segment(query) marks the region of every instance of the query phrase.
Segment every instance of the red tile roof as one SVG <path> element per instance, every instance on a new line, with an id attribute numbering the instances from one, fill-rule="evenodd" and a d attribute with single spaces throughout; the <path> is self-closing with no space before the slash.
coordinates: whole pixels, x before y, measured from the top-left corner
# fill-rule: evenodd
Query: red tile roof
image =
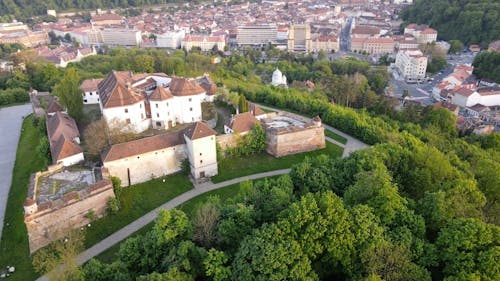
<path id="1" fill-rule="evenodd" d="M 46 123 L 48 136 L 50 144 L 50 148 L 53 161 L 55 163 L 60 160 L 70 156 L 82 153 L 82 150 L 78 143 L 73 140 L 79 136 L 79 132 L 75 122 L 70 116 L 61 112 L 57 112 L 52 116 L 47 116 Z"/>
<path id="2" fill-rule="evenodd" d="M 140 139 L 119 144 L 112 145 L 110 149 L 104 157 L 103 162 L 107 162 L 125 158 L 163 149 L 185 143 L 182 135 L 178 132 L 174 132 Z"/>
<path id="3" fill-rule="evenodd" d="M 174 77 L 171 81 L 169 86 L 171 93 L 175 96 L 184 96 L 197 95 L 205 93 L 205 90 L 197 84 L 185 78 Z"/>
<path id="4" fill-rule="evenodd" d="M 192 125 L 184 130 L 184 135 L 190 139 L 193 140 L 210 136 L 218 134 L 211 128 L 206 124 L 202 122 L 196 122 L 196 123 Z"/>
<path id="5" fill-rule="evenodd" d="M 126 71 L 120 72 L 112 71 L 98 84 L 98 88 L 101 101 L 104 108 L 116 107 L 123 106 L 131 105 L 139 102 L 144 100 L 144 96 L 138 92 L 130 86 L 133 82 L 133 76 L 132 72 Z"/>
<path id="6" fill-rule="evenodd" d="M 149 98 L 152 101 L 162 101 L 164 100 L 173 98 L 173 96 L 169 89 L 161 87 L 157 87 L 154 92 L 153 92 Z"/>
<path id="7" fill-rule="evenodd" d="M 233 117 L 227 124 L 226 122 L 226 126 L 233 130 L 234 132 L 241 133 L 247 132 L 251 130 L 255 124 L 260 122 L 254 116 L 251 112 L 246 112 L 244 113 L 238 114 Z"/>
<path id="8" fill-rule="evenodd" d="M 81 90 L 85 92 L 94 92 L 98 90 L 98 85 L 103 79 L 104 78 L 99 78 L 97 79 L 87 79 L 83 81 L 80 87 Z"/>

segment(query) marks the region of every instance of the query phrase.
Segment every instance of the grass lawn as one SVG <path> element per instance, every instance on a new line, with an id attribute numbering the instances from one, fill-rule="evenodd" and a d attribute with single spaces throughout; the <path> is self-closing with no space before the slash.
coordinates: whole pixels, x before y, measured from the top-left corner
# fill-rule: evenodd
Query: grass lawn
<path id="1" fill-rule="evenodd" d="M 326 136 L 331 138 L 343 144 L 345 144 L 347 143 L 347 139 L 326 129 L 324 130 L 325 136 Z"/>
<path id="2" fill-rule="evenodd" d="M 243 157 L 229 157 L 219 161 L 218 166 L 219 174 L 211 178 L 215 184 L 216 183 L 235 178 L 248 175 L 275 170 L 289 168 L 293 165 L 302 161 L 307 157 L 315 157 L 322 154 L 327 154 L 336 157 L 341 157 L 343 152 L 343 148 L 328 142 L 326 142 L 326 148 L 314 151 L 301 153 L 293 155 L 277 158 L 270 155 L 265 152 L 258 154 L 251 155 Z"/>
<path id="3" fill-rule="evenodd" d="M 87 248 L 95 244 L 115 232 L 157 207 L 192 188 L 192 185 L 185 174 L 180 173 L 156 179 L 143 183 L 124 188 L 120 197 L 121 205 L 121 209 L 115 214 L 110 214 L 93 222 L 90 228 L 87 229 L 85 240 L 85 247 Z"/>
<path id="4" fill-rule="evenodd" d="M 2 239 L 0 243 L 0 268 L 4 270 L 7 265 L 15 266 L 16 272 L 7 280 L 34 280 L 38 276 L 32 268 L 31 259 L 29 255 L 29 249 L 27 231 L 24 223 L 23 204 L 27 196 L 30 174 L 45 169 L 46 161 L 42 155 L 40 155 L 36 149 L 41 135 L 37 127 L 33 126 L 33 115 L 29 115 L 23 122 L 22 131 L 19 142 L 13 174 L 12 183 L 9 194 L 6 209 Z"/>

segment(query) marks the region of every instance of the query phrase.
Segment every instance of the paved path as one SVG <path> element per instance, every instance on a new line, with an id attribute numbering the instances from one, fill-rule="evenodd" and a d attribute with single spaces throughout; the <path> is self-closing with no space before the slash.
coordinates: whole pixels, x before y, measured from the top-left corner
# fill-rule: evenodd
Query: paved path
<path id="1" fill-rule="evenodd" d="M 369 147 L 370 146 L 366 144 L 355 138 L 336 129 L 330 126 L 323 123 L 324 128 L 330 131 L 347 139 L 347 141 L 345 145 L 338 142 L 332 139 L 327 137 L 326 139 L 331 142 L 336 144 L 344 148 L 343 157 L 344 158 L 348 156 L 351 152 L 365 148 Z M 279 111 L 283 111 L 282 110 L 267 106 L 259 104 L 260 107 L 267 110 Z M 302 117 L 305 117 L 300 115 L 288 112 L 290 114 Z"/>
<path id="2" fill-rule="evenodd" d="M 168 210 L 179 206 L 187 201 L 207 192 L 245 181 L 281 175 L 289 173 L 291 169 L 281 169 L 283 170 L 278 170 L 251 175 L 233 179 L 215 184 L 211 182 L 195 185 L 193 189 L 182 194 L 167 202 L 146 214 L 123 228 L 114 233 L 77 256 L 77 261 L 78 265 L 81 265 L 92 258 L 100 254 L 111 247 L 130 236 L 134 233 L 153 221 L 157 216 L 159 211 L 162 209 Z M 37 281 L 49 281 L 48 277 L 45 275 L 37 279 Z"/>
<path id="3" fill-rule="evenodd" d="M 292 169 L 284 169 L 256 174 L 233 179 L 215 184 L 211 182 L 195 185 L 193 189 L 182 194 L 167 202 L 146 214 L 133 222 L 104 239 L 90 248 L 81 253 L 77 257 L 77 263 L 81 265 L 115 245 L 133 234 L 153 221 L 157 216 L 159 211 L 162 209 L 168 210 L 176 207 L 202 194 L 247 180 L 252 180 L 279 175 L 288 174 Z M 342 157 L 347 157 L 350 152 L 367 147 L 369 146 L 356 139 L 328 125 L 324 125 L 325 129 L 333 132 L 347 139 L 347 143 L 343 144 L 329 137 L 325 137 L 326 140 L 337 145 L 344 148 L 344 153 Z M 48 277 L 45 275 L 35 281 L 49 281 Z M 270 107 L 259 105 L 264 109 L 280 111 Z"/>
<path id="4" fill-rule="evenodd" d="M 23 118 L 25 116 L 32 112 L 32 108 L 30 104 L 24 104 L 26 105 L 12 106 L 13 107 L 0 108 L 0 241 L 1 239 L 5 212 L 7 201 L 12 179 L 12 174 L 16 156 L 17 148 L 21 130 Z"/>

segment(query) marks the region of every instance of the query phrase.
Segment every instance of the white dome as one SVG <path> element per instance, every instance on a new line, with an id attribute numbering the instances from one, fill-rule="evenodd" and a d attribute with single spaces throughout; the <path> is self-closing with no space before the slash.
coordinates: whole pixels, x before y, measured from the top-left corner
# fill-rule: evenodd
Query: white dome
<path id="1" fill-rule="evenodd" d="M 286 78 L 278 68 L 273 72 L 272 79 L 272 85 L 278 86 L 281 85 L 287 85 Z"/>

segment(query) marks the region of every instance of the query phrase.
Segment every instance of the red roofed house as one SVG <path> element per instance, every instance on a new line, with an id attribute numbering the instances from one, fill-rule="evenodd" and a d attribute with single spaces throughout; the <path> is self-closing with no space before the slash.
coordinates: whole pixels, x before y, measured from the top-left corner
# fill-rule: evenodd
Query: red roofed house
<path id="1" fill-rule="evenodd" d="M 127 186 L 151 180 L 152 178 L 159 177 L 174 173 L 180 171 L 184 159 L 188 159 L 190 164 L 192 178 L 199 179 L 215 176 L 218 172 L 216 150 L 216 132 L 203 122 L 196 122 L 184 130 L 145 138 L 111 146 L 110 150 L 103 156 L 103 164 L 111 176 L 115 176 L 121 179 L 123 185 Z"/>
<path id="2" fill-rule="evenodd" d="M 259 123 L 259 119 L 255 118 L 252 112 L 248 111 L 249 112 L 246 112 L 234 115 L 230 120 L 228 120 L 224 126 L 224 132 L 227 134 L 237 133 L 241 135 L 245 135 L 246 134 L 253 128 L 255 124 Z"/>
<path id="3" fill-rule="evenodd" d="M 54 164 L 62 162 L 64 166 L 71 166 L 84 160 L 83 152 L 80 146 L 79 132 L 75 121 L 65 113 L 58 111 L 51 115 L 47 115 L 46 124 L 52 159 Z"/>
<path id="4" fill-rule="evenodd" d="M 484 88 L 476 90 L 471 89 L 466 87 L 460 87 L 458 90 L 454 91 L 454 95 L 451 102 L 462 107 L 471 107 L 480 104 L 484 106 L 500 106 L 500 89 L 496 88 Z"/>

